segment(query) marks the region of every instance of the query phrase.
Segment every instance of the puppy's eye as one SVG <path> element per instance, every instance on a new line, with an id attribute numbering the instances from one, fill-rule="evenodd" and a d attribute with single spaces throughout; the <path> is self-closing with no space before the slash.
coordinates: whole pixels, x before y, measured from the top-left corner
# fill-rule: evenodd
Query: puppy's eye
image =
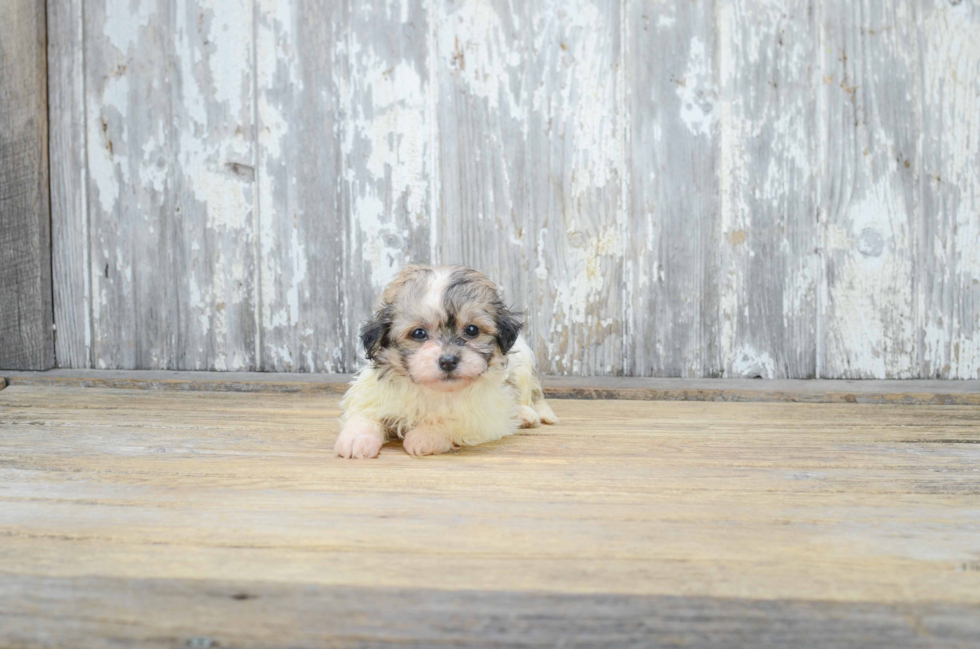
<path id="1" fill-rule="evenodd" d="M 418 328 L 411 332 L 411 336 L 414 340 L 419 341 L 425 340 L 427 337 L 427 332 L 422 328 Z"/>
<path id="2" fill-rule="evenodd" d="M 473 338 L 479 335 L 480 331 L 478 327 L 472 324 L 465 327 L 464 331 L 464 335 L 468 337 Z"/>

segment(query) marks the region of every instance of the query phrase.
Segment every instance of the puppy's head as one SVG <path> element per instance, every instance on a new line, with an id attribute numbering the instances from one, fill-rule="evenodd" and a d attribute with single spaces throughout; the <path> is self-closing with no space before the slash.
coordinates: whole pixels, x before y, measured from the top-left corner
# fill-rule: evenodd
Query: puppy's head
<path id="1" fill-rule="evenodd" d="M 501 299 L 496 286 L 483 274 L 471 269 L 455 266 L 441 267 L 411 266 L 402 270 L 384 291 L 379 308 L 372 319 L 361 328 L 361 337 L 367 356 L 379 369 L 396 373 L 433 390 L 452 391 L 464 388 L 480 378 L 491 368 L 497 366 L 514 344 L 522 327 L 517 315 L 507 308 Z"/>

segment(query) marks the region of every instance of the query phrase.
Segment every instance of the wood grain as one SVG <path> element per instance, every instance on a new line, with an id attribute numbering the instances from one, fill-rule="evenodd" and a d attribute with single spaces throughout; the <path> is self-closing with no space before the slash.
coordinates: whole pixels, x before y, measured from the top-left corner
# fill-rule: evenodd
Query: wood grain
<path id="1" fill-rule="evenodd" d="M 464 263 L 484 269 L 504 287 L 507 299 L 526 314 L 528 336 L 546 374 L 579 376 L 830 378 L 980 378 L 980 274 L 977 231 L 980 166 L 976 153 L 977 2 L 840 0 L 664 2 L 660 1 L 368 0 L 326 4 L 299 0 L 192 0 L 182 3 L 52 0 L 50 56 L 54 300 L 61 367 L 351 372 L 361 365 L 356 332 L 396 267 L 409 262 Z"/>
<path id="2" fill-rule="evenodd" d="M 923 137 L 920 174 L 923 216 L 918 229 L 918 360 L 919 376 L 962 379 L 980 377 L 980 151 L 974 144 L 980 136 L 980 5 L 970 1 L 956 3 L 925 1 L 920 22 L 923 68 Z"/>
<path id="3" fill-rule="evenodd" d="M 821 26 L 823 57 L 821 150 L 824 180 L 820 198 L 824 238 L 824 296 L 821 309 L 821 377 L 850 378 L 911 378 L 917 375 L 918 343 L 916 333 L 916 224 L 920 216 L 920 182 L 921 153 L 918 142 L 922 123 L 920 54 L 917 24 L 920 8 L 917 2 L 840 2 L 828 0 L 822 8 Z M 887 80 L 883 80 L 881 70 L 888 70 Z"/>
<path id="4" fill-rule="evenodd" d="M 54 305 L 54 319 L 57 324 L 56 358 L 58 367 L 91 368 L 91 266 L 89 258 L 89 228 L 87 196 L 88 171 L 86 157 L 84 39 L 83 28 L 84 20 L 82 0 L 49 0 L 47 4 L 48 60 L 48 101 L 51 220 L 52 234 L 51 253 Z"/>
<path id="5" fill-rule="evenodd" d="M 349 109 L 344 140 L 345 172 L 350 204 L 346 233 L 348 257 L 344 283 L 334 288 L 345 295 L 346 346 L 342 368 L 348 372 L 358 366 L 359 346 L 357 331 L 372 313 L 381 291 L 403 264 L 432 261 L 433 231 L 439 212 L 434 136 L 435 125 L 433 83 L 430 68 L 432 28 L 425 2 L 386 0 L 350 1 L 350 21 L 346 44 L 349 69 Z"/>
<path id="6" fill-rule="evenodd" d="M 980 381 L 916 380 L 890 381 L 805 380 L 779 379 L 764 381 L 740 379 L 673 379 L 606 377 L 543 377 L 544 392 L 549 399 L 600 399 L 692 401 L 756 402 L 960 405 L 980 405 Z M 223 372 L 63 370 L 41 372 L 6 371 L 4 375 L 9 383 L 22 386 L 91 387 L 157 390 L 255 392 L 310 392 L 343 394 L 353 378 L 353 374 L 326 374 Z"/>
<path id="7" fill-rule="evenodd" d="M 416 648 L 472 646 L 593 648 L 597 646 L 734 648 L 743 646 L 796 647 L 968 649 L 977 637 L 976 607 L 941 604 L 891 604 L 732 599 L 704 597 L 461 591 L 285 584 L 240 579 L 225 582 L 167 579 L 115 579 L 92 577 L 45 579 L 6 574 L 0 585 L 0 602 L 4 602 L 6 634 L 16 647 L 53 647 L 70 633 L 70 645 L 81 649 L 122 645 L 146 647 L 212 646 L 285 647 L 385 647 Z"/>
<path id="8" fill-rule="evenodd" d="M 170 105 L 175 93 L 174 76 L 166 64 L 175 58 L 174 18 L 167 3 L 149 2 L 135 11 L 126 3 L 111 0 L 84 2 L 83 34 L 103 36 L 85 41 L 85 137 L 88 172 L 88 215 L 90 231 L 92 366 L 100 368 L 132 368 L 148 366 L 175 369 L 180 348 L 177 323 L 181 306 L 176 286 L 176 275 L 185 270 L 175 266 L 180 224 L 177 147 L 180 132 L 173 120 Z M 73 215 L 60 211 L 54 218 L 70 219 Z M 77 273 L 90 272 L 84 268 L 75 268 Z"/>
<path id="9" fill-rule="evenodd" d="M 26 0 L 12 0 L 3 5 L 4 22 L 0 26 L 0 368 L 21 369 L 47 369 L 54 365 L 54 335 L 52 327 L 51 256 L 47 139 L 46 26 L 44 4 Z"/>
<path id="10" fill-rule="evenodd" d="M 536 4 L 527 26 L 533 36 L 526 75 L 530 108 L 527 138 L 529 169 L 532 179 L 528 212 L 535 241 L 533 301 L 527 305 L 533 333 L 530 340 L 542 372 L 550 374 L 579 374 L 585 372 L 616 375 L 623 374 L 624 250 L 627 229 L 623 187 L 625 168 L 624 149 L 622 3 L 548 0 Z"/>
<path id="11" fill-rule="evenodd" d="M 157 367 L 172 369 L 255 369 L 253 203 L 255 155 L 253 139 L 252 4 L 243 0 L 228 0 L 206 5 L 149 2 L 133 13 L 127 3 L 108 0 L 86 4 L 85 34 L 103 34 L 86 42 L 88 163 L 90 176 L 89 211 L 93 272 L 92 292 L 93 366 L 111 368 Z"/>
<path id="12" fill-rule="evenodd" d="M 564 629 L 593 634 L 594 644 L 609 644 L 647 618 L 650 634 L 708 634 L 724 647 L 743 633 L 774 632 L 784 645 L 803 646 L 833 636 L 840 646 L 861 646 L 874 634 L 886 646 L 972 646 L 979 638 L 980 574 L 976 565 L 977 461 L 980 457 L 977 407 L 556 401 L 562 424 L 445 456 L 415 460 L 390 444 L 376 461 L 350 462 L 330 457 L 339 411 L 336 396 L 309 394 L 249 394 L 49 388 L 12 385 L 0 393 L 2 500 L 0 574 L 0 643 L 18 646 L 105 646 L 112 638 L 176 644 L 204 635 L 225 646 L 294 646 L 336 638 L 341 646 L 463 641 L 480 632 L 519 643 L 553 645 Z M 509 636 L 531 626 L 542 635 Z"/>
<path id="13" fill-rule="evenodd" d="M 165 250 L 172 260 L 174 274 L 171 280 L 179 307 L 176 316 L 176 352 L 172 369 L 205 370 L 256 370 L 255 274 L 257 252 L 254 243 L 256 227 L 254 169 L 257 165 L 255 110 L 254 12 L 252 0 L 192 0 L 185 5 L 161 5 L 172 10 L 174 68 L 168 105 L 174 130 L 169 144 L 176 155 L 175 186 L 176 213 L 170 223 L 172 238 Z"/>
<path id="14" fill-rule="evenodd" d="M 449 0 L 434 3 L 435 52 L 432 59 L 438 87 L 437 109 L 438 169 L 441 200 L 435 242 L 437 259 L 467 264 L 488 273 L 503 290 L 507 301 L 522 310 L 535 303 L 531 285 L 531 274 L 535 272 L 534 253 L 537 244 L 530 214 L 531 175 L 526 136 L 531 109 L 528 64 L 532 43 L 529 4 L 504 0 L 489 2 L 456 2 Z M 527 317 L 527 336 L 535 337 L 535 318 Z"/>
<path id="15" fill-rule="evenodd" d="M 720 254 L 718 331 L 723 376 L 754 378 L 813 378 L 816 373 L 817 294 L 820 274 L 818 216 L 814 164 L 816 157 L 816 97 L 814 78 L 818 68 L 817 26 L 811 1 L 746 2 L 719 0 L 717 18 L 720 75 L 719 128 L 720 227 L 722 236 L 709 249 Z"/>
<path id="16" fill-rule="evenodd" d="M 258 138 L 257 142 L 259 162 L 255 172 L 260 194 L 256 253 L 260 261 L 256 325 L 261 341 L 257 369 L 268 371 L 343 371 L 354 360 L 346 332 L 345 264 L 347 260 L 349 220 L 342 142 L 348 134 L 345 124 L 349 78 L 344 42 L 349 13 L 344 3 L 295 2 L 290 0 L 257 3 L 256 45 Z"/>
<path id="17" fill-rule="evenodd" d="M 718 103 L 720 98 L 715 71 L 715 2 L 667 3 L 652 1 L 629 2 L 630 14 L 626 20 L 630 158 L 629 237 L 624 260 L 627 271 L 627 375 L 689 377 L 720 376 L 723 368 L 719 320 L 720 233 L 718 219 Z"/>

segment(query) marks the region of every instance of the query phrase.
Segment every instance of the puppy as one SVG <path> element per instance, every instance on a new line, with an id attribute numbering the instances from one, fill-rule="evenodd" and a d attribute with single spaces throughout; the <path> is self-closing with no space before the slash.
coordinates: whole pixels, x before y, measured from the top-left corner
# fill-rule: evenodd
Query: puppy
<path id="1" fill-rule="evenodd" d="M 374 458 L 388 438 L 402 437 L 405 450 L 414 457 L 442 453 L 459 446 L 479 445 L 514 433 L 518 427 L 534 427 L 559 421 L 544 399 L 531 350 L 520 335 L 523 324 L 503 302 L 496 287 L 483 273 L 461 266 L 410 266 L 402 270 L 384 290 L 377 313 L 361 328 L 361 340 L 371 364 L 357 375 L 341 403 L 344 410 L 335 451 L 342 458 Z"/>

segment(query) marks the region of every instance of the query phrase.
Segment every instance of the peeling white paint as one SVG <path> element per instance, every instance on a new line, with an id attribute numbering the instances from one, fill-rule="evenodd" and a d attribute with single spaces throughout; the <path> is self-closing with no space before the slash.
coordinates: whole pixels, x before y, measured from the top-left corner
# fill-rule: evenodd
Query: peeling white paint
<path id="1" fill-rule="evenodd" d="M 714 122 L 715 86 L 712 65 L 704 43 L 697 37 L 693 37 L 690 43 L 687 67 L 683 78 L 677 82 L 677 94 L 681 102 L 680 117 L 692 134 L 709 136 Z"/>
<path id="2" fill-rule="evenodd" d="M 129 79 L 125 76 L 117 76 L 106 79 L 105 89 L 99 102 L 90 104 L 88 148 L 88 161 L 90 178 L 95 185 L 101 207 L 107 213 L 113 212 L 119 198 L 120 184 L 125 185 L 130 183 L 128 157 L 123 147 L 128 139 L 125 120 L 118 117 L 127 113 L 129 102 Z"/>
<path id="3" fill-rule="evenodd" d="M 627 368 L 630 349 L 645 345 L 669 354 L 680 332 L 717 351 L 727 376 L 781 376 L 794 349 L 779 327 L 805 337 L 807 312 L 823 327 L 815 341 L 831 375 L 901 377 L 918 375 L 919 354 L 930 375 L 976 378 L 980 372 L 980 172 L 980 54 L 976 10 L 967 3 L 929 7 L 919 16 L 902 4 L 875 35 L 854 31 L 846 3 L 839 6 L 847 30 L 821 23 L 776 0 L 748 4 L 719 0 L 705 30 L 696 10 L 663 1 L 651 12 L 618 2 L 387 2 L 348 5 L 322 33 L 328 52 L 303 35 L 311 14 L 291 0 L 256 0 L 255 6 L 238 0 L 178 0 L 172 11 L 151 0 L 105 0 L 105 21 L 85 33 L 97 68 L 88 69 L 85 117 L 92 232 L 88 279 L 97 367 L 117 366 L 135 358 L 113 350 L 143 347 L 141 361 L 166 366 L 182 353 L 195 368 L 246 369 L 259 348 L 263 364 L 288 369 L 348 370 L 360 304 L 383 287 L 402 263 L 440 256 L 464 218 L 480 227 L 492 264 L 512 262 L 502 250 L 525 251 L 512 294 L 526 305 L 548 372 L 595 373 Z M 675 306 L 695 314 L 704 334 L 660 328 L 649 340 L 625 339 L 623 331 L 651 315 L 637 307 L 654 285 L 666 296 L 679 279 L 669 257 L 678 249 L 662 239 L 669 207 L 649 202 L 630 214 L 630 185 L 654 184 L 681 172 L 656 167 L 629 170 L 631 92 L 648 93 L 646 87 L 625 87 L 648 52 L 630 50 L 648 25 L 685 58 L 662 73 L 677 77 L 659 89 L 672 114 L 652 117 L 643 141 L 667 151 L 669 163 L 685 169 L 692 161 L 671 153 L 678 138 L 696 142 L 715 165 L 719 208 L 690 230 L 701 246 L 717 238 L 717 249 L 703 250 L 705 277 L 696 278 L 718 302 L 682 295 Z M 333 130 L 343 197 L 321 213 L 351 227 L 334 234 L 346 265 L 339 300 L 349 310 L 328 323 L 314 322 L 325 307 L 314 300 L 322 243 L 308 238 L 320 213 L 311 210 L 294 150 L 307 134 L 296 104 L 313 99 L 337 114 Z M 442 218 L 444 136 L 452 130 L 471 160 L 490 170 L 498 187 L 452 188 L 480 196 L 466 214 Z M 157 339 L 134 338 L 127 319 L 136 300 L 170 300 L 177 289 L 182 323 L 157 325 Z M 185 280 L 175 289 L 153 279 L 141 256 L 152 254 Z M 309 67 L 321 63 L 335 55 L 334 70 L 304 93 Z M 937 236 L 917 241 L 923 217 L 936 218 Z M 795 231 L 812 209 L 813 240 Z M 804 193 L 807 178 L 817 178 L 815 206 Z M 815 58 L 811 33 L 832 51 Z M 260 338 L 244 348 L 244 330 L 254 325 Z M 440 111 L 450 92 L 456 93 L 451 117 Z M 151 42 L 160 61 L 141 54 Z M 766 262 L 775 270 L 759 288 Z M 882 22 L 870 7 L 869 24 Z"/>
<path id="4" fill-rule="evenodd" d="M 929 377 L 969 379 L 980 378 L 980 182 L 980 158 L 977 154 L 977 143 L 980 139 L 980 42 L 976 37 L 980 16 L 970 3 L 958 3 L 925 13 L 923 24 L 924 115 L 927 119 L 925 171 L 925 208 L 930 210 L 940 236 L 919 245 L 930 245 L 930 264 L 936 279 L 920 292 L 918 304 L 922 337 L 923 372 Z"/>
<path id="5" fill-rule="evenodd" d="M 131 46 L 138 46 L 142 28 L 147 27 L 152 19 L 156 16 L 157 4 L 154 0 L 105 0 L 105 22 L 103 28 L 103 33 L 109 43 L 121 53 L 126 54 Z"/>
<path id="6" fill-rule="evenodd" d="M 511 72 L 518 70 L 526 63 L 520 49 L 510 46 L 511 36 L 492 2 L 472 2 L 462 4 L 445 13 L 439 12 L 436 28 L 438 53 L 441 59 L 438 63 L 453 70 L 471 95 L 487 99 L 489 111 L 494 112 L 501 110 L 500 101 L 505 101 L 505 113 L 512 116 L 522 113 L 522 88 L 511 85 Z M 521 29 L 519 11 L 512 11 L 508 18 L 513 23 L 511 28 L 517 32 Z"/>
<path id="7" fill-rule="evenodd" d="M 352 222 L 360 248 L 361 258 L 369 264 L 371 286 L 377 293 L 392 279 L 399 266 L 411 260 L 406 254 L 398 214 L 404 208 L 404 216 L 414 219 L 423 216 L 427 210 L 429 190 L 429 130 L 427 121 L 428 89 L 415 65 L 403 60 L 393 62 L 374 49 L 374 43 L 361 41 L 357 34 L 352 34 L 349 55 L 361 72 L 355 79 L 352 91 L 355 97 L 342 150 L 347 158 L 354 161 L 364 160 L 362 173 L 350 166 L 346 172 L 352 195 Z M 391 192 L 391 207 L 380 192 Z"/>
<path id="8" fill-rule="evenodd" d="M 905 212 L 904 197 L 899 186 L 888 176 L 869 188 L 864 196 L 855 197 L 845 214 L 851 230 L 843 233 L 838 229 L 829 243 L 840 247 L 827 249 L 841 260 L 836 269 L 839 276 L 834 283 L 830 315 L 834 329 L 840 337 L 838 343 L 846 351 L 849 364 L 867 376 L 898 378 L 913 377 L 914 349 L 904 347 L 914 340 L 914 322 L 906 315 L 913 313 L 912 277 L 913 273 L 909 233 L 902 223 L 904 219 L 894 217 Z M 886 243 L 882 254 L 875 256 L 863 255 L 858 251 L 860 234 L 866 230 L 880 233 Z"/>
<path id="9" fill-rule="evenodd" d="M 755 378 L 760 377 L 766 379 L 778 378 L 775 361 L 768 352 L 759 351 L 748 345 L 744 345 L 735 352 L 731 365 L 731 378 Z"/>
<path id="10" fill-rule="evenodd" d="M 545 50 L 554 61 L 548 72 L 555 76 L 551 83 L 541 85 L 534 90 L 532 97 L 533 110 L 551 116 L 556 130 L 550 137 L 568 138 L 571 150 L 571 167 L 568 171 L 569 190 L 573 198 L 581 198 L 602 189 L 618 175 L 623 165 L 622 140 L 616 113 L 610 109 L 616 102 L 615 76 L 610 69 L 618 63 L 604 38 L 584 38 L 584 34 L 610 31 L 604 24 L 608 20 L 593 3 L 572 2 L 561 16 L 560 30 L 564 40 L 555 44 L 553 31 L 539 26 L 534 29 L 534 47 L 536 51 Z"/>

